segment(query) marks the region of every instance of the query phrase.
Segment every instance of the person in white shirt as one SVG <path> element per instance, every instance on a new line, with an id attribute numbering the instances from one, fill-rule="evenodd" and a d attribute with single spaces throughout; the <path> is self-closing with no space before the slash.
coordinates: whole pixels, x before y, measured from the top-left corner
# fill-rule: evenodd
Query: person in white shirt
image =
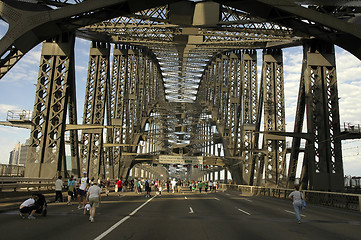
<path id="1" fill-rule="evenodd" d="M 172 193 L 176 192 L 175 191 L 176 183 L 177 183 L 175 179 L 174 178 L 171 182 L 172 189 Z"/>
<path id="2" fill-rule="evenodd" d="M 212 185 L 213 185 L 213 191 L 216 192 L 217 190 L 217 183 L 215 180 Z"/>
<path id="3" fill-rule="evenodd" d="M 88 190 L 87 194 L 89 203 L 91 207 L 90 211 L 90 215 L 89 220 L 94 223 L 94 219 L 96 208 L 100 206 L 99 205 L 101 201 L 101 189 L 97 184 L 97 182 L 93 182 L 93 184 Z"/>
<path id="4" fill-rule="evenodd" d="M 29 219 L 34 219 L 36 218 L 32 215 L 41 207 L 37 204 L 38 196 L 34 195 L 32 197 L 26 200 L 21 204 L 19 208 L 21 218 L 25 218 L 26 216 L 26 214 L 30 214 L 27 217 Z"/>
<path id="5" fill-rule="evenodd" d="M 87 176 L 87 172 L 83 172 L 83 176 L 80 180 L 80 185 L 77 190 L 77 196 L 79 204 L 78 209 L 83 209 L 86 204 L 86 191 L 88 190 L 89 182 L 89 178 Z M 81 204 L 81 196 L 83 199 L 83 204 Z"/>
<path id="6" fill-rule="evenodd" d="M 301 222 L 301 215 L 300 213 L 302 209 L 302 201 L 304 198 L 304 197 L 303 193 L 299 191 L 299 186 L 296 185 L 294 188 L 294 190 L 289 196 L 293 201 L 293 206 L 294 208 L 297 221 L 300 225 Z"/>
<path id="7" fill-rule="evenodd" d="M 63 198 L 62 193 L 63 185 L 62 176 L 58 176 L 58 178 L 55 182 L 55 191 L 56 195 L 55 198 L 55 202 L 63 202 Z"/>

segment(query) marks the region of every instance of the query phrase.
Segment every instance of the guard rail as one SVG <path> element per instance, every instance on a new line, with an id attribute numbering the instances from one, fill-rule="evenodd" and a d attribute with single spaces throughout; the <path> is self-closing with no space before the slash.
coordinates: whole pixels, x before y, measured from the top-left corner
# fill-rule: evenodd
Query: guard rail
<path id="1" fill-rule="evenodd" d="M 53 179 L 45 179 L 33 178 L 13 177 L 0 177 L 0 191 L 14 191 L 25 190 L 25 191 L 46 189 L 47 190 L 54 189 L 55 187 L 55 180 Z"/>
<path id="2" fill-rule="evenodd" d="M 361 194 L 357 194 L 341 193 L 320 191 L 306 190 L 302 190 L 305 196 L 306 202 L 314 204 L 327 206 L 352 210 L 361 211 Z M 256 186 L 238 185 L 224 184 L 220 184 L 220 190 L 226 190 L 226 189 L 239 191 L 244 194 L 257 195 L 268 196 L 270 197 L 287 199 L 289 195 L 294 189 L 276 188 L 272 188 Z"/>

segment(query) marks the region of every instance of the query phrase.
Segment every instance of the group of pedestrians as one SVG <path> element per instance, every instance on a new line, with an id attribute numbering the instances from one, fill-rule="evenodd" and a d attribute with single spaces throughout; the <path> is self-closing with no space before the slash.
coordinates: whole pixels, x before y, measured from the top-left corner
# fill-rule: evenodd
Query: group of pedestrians
<path id="1" fill-rule="evenodd" d="M 201 194 L 203 188 L 206 193 L 209 191 L 210 192 L 216 192 L 218 188 L 218 183 L 215 181 L 195 181 L 193 180 L 188 182 L 188 186 L 190 190 L 190 191 L 195 192 L 198 188 L 198 190 Z"/>
<path id="2" fill-rule="evenodd" d="M 77 209 L 84 209 L 84 214 L 89 213 L 89 221 L 94 223 L 95 210 L 100 206 L 102 189 L 105 188 L 105 192 L 108 197 L 110 190 L 111 183 L 109 178 L 103 183 L 100 178 L 98 181 L 90 180 L 87 176 L 87 172 L 83 172 L 83 175 L 78 183 L 75 176 L 71 176 L 68 180 L 67 184 L 68 190 L 67 205 L 71 205 L 71 199 L 77 199 L 79 204 Z M 157 194 L 161 195 L 164 188 L 166 189 L 169 194 L 171 189 L 173 193 L 177 192 L 180 193 L 182 189 L 187 183 L 180 180 L 172 179 L 168 179 L 164 181 L 158 180 L 149 180 L 136 178 L 130 181 L 132 186 L 130 190 L 134 190 L 136 193 L 141 194 L 144 187 L 145 197 L 151 197 L 152 187 Z M 33 196 L 22 203 L 19 208 L 21 218 L 35 219 L 34 213 L 41 208 L 38 195 L 34 194 Z M 305 198 L 303 194 L 299 189 L 299 186 L 295 186 L 294 191 L 291 192 L 289 196 L 292 200 L 297 222 L 301 224 L 301 213 L 305 208 Z M 216 192 L 219 184 L 215 181 L 189 181 L 188 184 L 189 189 L 194 193 L 198 187 L 198 189 L 201 194 L 203 188 L 205 192 Z M 63 198 L 62 194 L 63 186 L 62 176 L 59 176 L 55 183 L 55 202 L 63 202 Z M 120 179 L 118 179 L 115 184 L 115 188 L 119 195 L 123 190 L 125 182 Z"/>
<path id="3" fill-rule="evenodd" d="M 80 178 L 79 182 L 76 181 L 76 177 L 72 176 L 68 179 L 67 186 L 68 192 L 67 201 L 67 205 L 72 205 L 71 202 L 72 199 L 78 199 L 78 209 L 80 210 L 84 209 L 84 214 L 89 211 L 89 222 L 95 222 L 94 218 L 96 209 L 99 205 L 101 201 L 101 183 L 100 185 L 101 179 L 94 181 L 94 179 L 90 180 L 87 175 L 87 172 L 83 172 L 83 176 Z M 62 176 L 59 176 L 55 183 L 55 202 L 63 202 L 63 198 L 62 193 L 64 184 L 62 180 Z M 105 184 L 106 190 L 106 194 L 109 194 L 109 190 L 110 182 L 108 178 Z"/>

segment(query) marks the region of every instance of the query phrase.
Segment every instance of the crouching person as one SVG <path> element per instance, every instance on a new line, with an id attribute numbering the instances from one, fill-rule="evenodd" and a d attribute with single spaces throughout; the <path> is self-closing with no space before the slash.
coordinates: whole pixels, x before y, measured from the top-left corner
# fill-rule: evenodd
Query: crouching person
<path id="1" fill-rule="evenodd" d="M 20 215 L 22 218 L 35 219 L 35 217 L 33 216 L 36 211 L 42 207 L 37 203 L 38 199 L 38 196 L 36 195 L 32 195 L 32 197 L 24 201 L 19 207 Z"/>
<path id="2" fill-rule="evenodd" d="M 93 184 L 88 190 L 87 195 L 89 203 L 91 207 L 89 214 L 90 214 L 89 221 L 94 222 L 94 219 L 96 208 L 100 206 L 99 205 L 101 200 L 101 189 L 97 184 L 96 182 L 93 182 Z"/>

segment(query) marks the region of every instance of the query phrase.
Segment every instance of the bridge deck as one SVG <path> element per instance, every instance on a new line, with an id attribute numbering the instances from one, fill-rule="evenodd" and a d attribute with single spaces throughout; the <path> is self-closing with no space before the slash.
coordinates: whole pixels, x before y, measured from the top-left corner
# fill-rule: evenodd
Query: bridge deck
<path id="1" fill-rule="evenodd" d="M 182 193 L 165 193 L 152 199 L 140 208 L 149 198 L 129 192 L 123 193 L 119 196 L 113 192 L 109 197 L 104 196 L 100 208 L 96 211 L 95 223 L 90 223 L 82 210 L 78 210 L 75 201 L 70 207 L 63 203 L 49 203 L 47 217 L 38 216 L 36 220 L 24 220 L 19 217 L 17 209 L 0 212 L 0 230 L 2 239 L 70 239 L 129 239 L 258 239 L 359 239 L 361 232 L 361 214 L 358 212 L 321 207 L 308 204 L 301 224 L 296 223 L 291 201 L 257 196 L 247 196 L 231 191 L 212 193 L 193 193 L 186 191 Z M 103 238 L 96 238 L 111 228 L 112 230 Z M 135 209 L 139 210 L 133 215 L 129 216 Z M 48 200 L 54 200 L 52 195 Z M 117 222 L 119 226 L 114 226 Z"/>

